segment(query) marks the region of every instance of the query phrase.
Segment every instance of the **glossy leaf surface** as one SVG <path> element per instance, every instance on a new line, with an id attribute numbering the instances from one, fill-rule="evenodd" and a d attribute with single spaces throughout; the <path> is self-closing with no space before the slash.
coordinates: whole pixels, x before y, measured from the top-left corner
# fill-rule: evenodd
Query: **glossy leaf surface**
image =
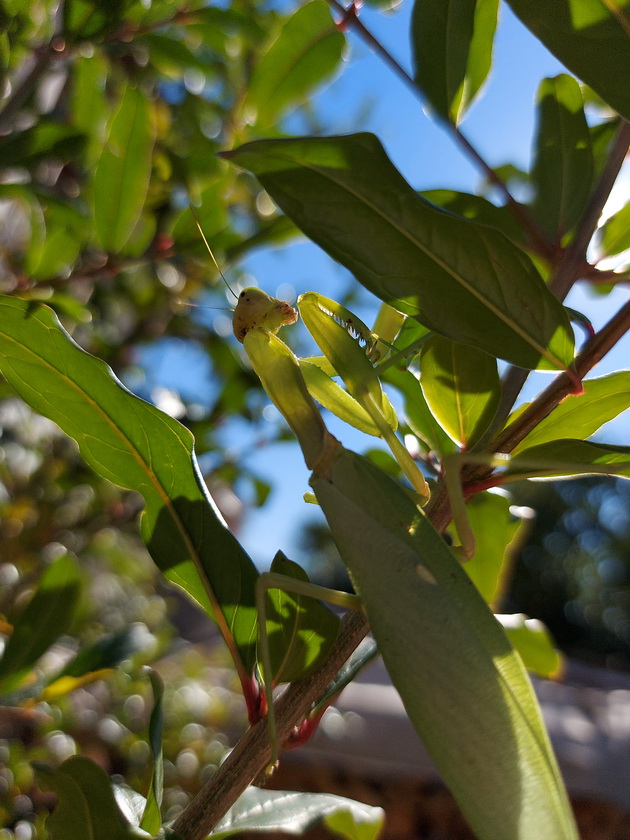
<path id="1" fill-rule="evenodd" d="M 568 319 L 558 301 L 550 294 L 530 259 L 498 231 L 449 214 L 423 200 L 398 173 L 376 138 L 368 133 L 337 137 L 253 142 L 223 156 L 254 173 L 276 202 L 307 235 L 356 275 L 358 280 L 381 299 L 455 341 L 470 344 L 523 367 L 533 368 L 543 364 L 562 368 L 572 360 L 573 341 Z"/>
<path id="2" fill-rule="evenodd" d="M 567 437 L 585 439 L 591 436 L 602 426 L 630 407 L 630 371 L 618 371 L 605 376 L 583 381 L 584 393 L 579 396 L 569 396 L 563 401 L 545 418 L 515 447 L 513 454 L 517 454 L 530 447 Z M 512 415 L 511 420 L 516 419 L 526 407 L 525 405 Z"/>
<path id="3" fill-rule="evenodd" d="M 248 670 L 255 660 L 255 629 L 254 586 L 257 573 L 248 556 L 227 529 L 205 489 L 197 469 L 190 432 L 163 412 L 131 394 L 117 381 L 106 364 L 81 350 L 61 327 L 52 310 L 13 298 L 0 298 L 0 370 L 16 391 L 33 409 L 55 421 L 69 435 L 75 439 L 86 462 L 103 477 L 142 494 L 146 503 L 140 530 L 154 560 L 169 580 L 184 589 L 215 618 L 228 644 L 234 639 Z"/>
<path id="4" fill-rule="evenodd" d="M 497 22 L 498 0 L 416 0 L 413 11 L 411 33 L 415 70 L 415 79 L 427 98 L 431 107 L 442 117 L 456 123 L 462 119 L 468 107 L 483 85 L 491 68 L 494 35 Z"/>
<path id="5" fill-rule="evenodd" d="M 292 834 L 301 834 L 320 822 L 348 840 L 375 840 L 383 824 L 383 813 L 381 809 L 341 797 L 328 794 L 310 794 L 265 790 L 249 787 L 215 828 L 210 836 L 216 840 L 246 831 L 281 832 Z"/>
<path id="6" fill-rule="evenodd" d="M 524 840 L 539 836 L 551 840 L 570 840 L 577 837 L 570 809 L 530 682 L 503 631 L 445 543 L 399 485 L 354 453 L 344 451 L 324 477 L 313 476 L 311 483 L 332 530 L 333 535 L 363 603 L 382 657 L 413 723 L 479 840 Z"/>
<path id="7" fill-rule="evenodd" d="M 630 119 L 630 90 L 626 82 L 630 74 L 630 8 L 625 0 L 609 3 L 598 0 L 555 0 L 552 4 L 546 0 L 507 0 L 514 12 L 542 43 L 571 71 L 591 87 L 601 98 L 626 119 Z"/>
<path id="8" fill-rule="evenodd" d="M 630 447 L 595 443 L 581 440 L 565 438 L 548 442 L 522 450 L 511 463 L 507 471 L 509 475 L 536 475 L 543 472 L 546 477 L 566 477 L 601 473 L 630 478 Z"/>
<path id="9" fill-rule="evenodd" d="M 434 416 L 449 435 L 461 447 L 467 449 L 486 431 L 495 415 L 500 397 L 501 387 L 495 359 L 482 351 L 449 340 L 441 336 L 435 336 L 424 343 L 420 359 L 420 383 L 426 400 Z"/>
<path id="10" fill-rule="evenodd" d="M 535 157 L 532 170 L 532 182 L 535 192 L 532 208 L 534 215 L 553 243 L 561 243 L 563 235 L 572 229 L 580 217 L 590 194 L 593 172 L 593 160 L 590 135 L 584 112 L 582 95 L 579 85 L 573 77 L 562 74 L 555 77 L 543 80 L 538 91 L 538 126 L 535 144 Z"/>

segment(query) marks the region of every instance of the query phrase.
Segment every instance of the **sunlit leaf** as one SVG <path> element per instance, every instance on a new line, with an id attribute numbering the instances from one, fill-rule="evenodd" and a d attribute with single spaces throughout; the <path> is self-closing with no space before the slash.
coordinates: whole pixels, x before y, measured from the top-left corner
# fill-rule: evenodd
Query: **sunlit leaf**
<path id="1" fill-rule="evenodd" d="M 630 203 L 628 203 L 614 214 L 605 222 L 600 231 L 598 242 L 598 246 L 603 257 L 617 254 L 630 249 Z"/>
<path id="2" fill-rule="evenodd" d="M 511 461 L 506 473 L 511 476 L 535 477 L 541 474 L 545 477 L 566 477 L 596 474 L 608 474 L 630 479 L 630 447 L 595 443 L 582 440 L 565 438 L 522 449 L 515 458 Z"/>
<path id="3" fill-rule="evenodd" d="M 630 119 L 630 90 L 626 82 L 630 74 L 630 51 L 629 47 L 630 9 L 626 0 L 609 3 L 598 0 L 555 0 L 551 3 L 547 0 L 508 0 L 509 5 L 518 17 L 567 68 L 594 89 L 602 99 L 626 119 Z"/>
<path id="4" fill-rule="evenodd" d="M 423 345 L 420 361 L 420 381 L 423 393 L 434 416 L 449 435 L 460 447 L 469 448 L 487 430 L 497 410 L 501 392 L 501 386 L 495 359 L 482 351 L 449 340 L 441 336 L 434 336 Z"/>
<path id="5" fill-rule="evenodd" d="M 455 341 L 472 345 L 523 367 L 552 366 L 563 368 L 572 360 L 573 338 L 566 313 L 544 284 L 530 259 L 498 231 L 442 211 L 419 197 L 390 162 L 378 140 L 371 134 L 254 142 L 223 156 L 254 173 L 272 197 L 306 234 L 354 273 L 357 279 L 381 299 Z"/>
<path id="6" fill-rule="evenodd" d="M 456 123 L 462 119 L 467 109 L 483 85 L 491 68 L 494 36 L 497 23 L 498 0 L 415 0 L 412 19 L 411 38 L 414 56 L 415 78 L 427 98 L 430 105 L 442 117 Z"/>
<path id="7" fill-rule="evenodd" d="M 161 813 L 161 807 L 163 791 L 163 759 L 162 744 L 163 722 L 163 704 L 164 684 L 159 674 L 155 670 L 150 670 L 149 675 L 153 691 L 154 703 L 149 722 L 149 745 L 151 750 L 152 762 L 151 778 L 146 803 L 140 823 L 140 827 L 152 835 L 157 833 L 162 824 Z"/>
<path id="8" fill-rule="evenodd" d="M 521 657 L 526 668 L 531 672 L 539 676 L 547 678 L 558 676 L 562 667 L 562 658 L 554 646 L 553 641 L 546 627 L 538 619 L 529 619 L 524 615 L 520 614 L 496 615 L 512 644 Z"/>
<path id="9" fill-rule="evenodd" d="M 455 451 L 455 444 L 435 419 L 427 403 L 418 380 L 411 371 L 389 368 L 384 375 L 384 381 L 393 385 L 402 393 L 404 401 L 404 417 L 412 432 L 432 450 L 442 455 Z"/>

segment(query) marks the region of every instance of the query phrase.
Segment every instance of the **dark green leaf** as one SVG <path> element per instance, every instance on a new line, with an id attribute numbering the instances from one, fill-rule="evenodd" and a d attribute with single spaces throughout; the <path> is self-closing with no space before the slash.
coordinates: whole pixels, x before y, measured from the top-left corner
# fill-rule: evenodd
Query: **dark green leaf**
<path id="1" fill-rule="evenodd" d="M 237 645 L 248 675 L 255 660 L 256 618 L 254 604 L 255 568 L 232 534 L 226 528 L 207 493 L 198 472 L 190 432 L 179 423 L 125 390 L 104 363 L 81 350 L 67 335 L 50 309 L 13 298 L 0 298 L 0 368 L 15 390 L 31 407 L 58 423 L 64 431 L 77 441 L 83 457 L 97 473 L 122 486 L 143 494 L 147 506 L 140 525 L 143 537 L 156 564 L 171 581 L 180 586 L 214 616 L 238 664 Z"/>
<path id="2" fill-rule="evenodd" d="M 246 831 L 269 832 L 281 832 L 291 834 L 302 834 L 322 820 L 325 825 L 348 840 L 375 840 L 383 824 L 383 810 L 331 794 L 310 794 L 267 790 L 249 787 L 213 830 L 209 837 L 219 840 Z"/>
<path id="3" fill-rule="evenodd" d="M 532 181 L 535 191 L 532 207 L 533 213 L 543 229 L 555 244 L 560 244 L 565 233 L 572 229 L 580 217 L 590 194 L 593 172 L 593 162 L 590 133 L 584 114 L 581 90 L 574 78 L 565 74 L 543 80 L 538 91 L 538 127 L 535 145 L 535 158 L 532 170 Z"/>
<path id="4" fill-rule="evenodd" d="M 84 840 L 132 840 L 138 836 L 124 818 L 116 803 L 110 780 L 106 773 L 91 760 L 80 756 L 73 756 L 65 761 L 57 770 L 39 764 L 35 766 L 38 784 L 45 790 L 53 791 L 58 797 L 54 811 L 46 820 L 47 840 L 69 840 L 73 838 Z"/>
<path id="5" fill-rule="evenodd" d="M 162 743 L 163 721 L 163 704 L 164 684 L 159 674 L 151 669 L 149 674 L 153 691 L 154 703 L 149 722 L 149 743 L 151 750 L 153 764 L 148 796 L 140 824 L 140 827 L 152 835 L 156 834 L 162 825 L 161 812 L 161 807 L 163 791 L 163 760 Z"/>
<path id="6" fill-rule="evenodd" d="M 604 474 L 630 478 L 630 447 L 594 443 L 587 441 L 565 438 L 522 449 L 512 461 L 506 473 L 511 476 L 537 477 L 542 474 L 546 477 L 566 477 L 587 475 Z"/>
<path id="7" fill-rule="evenodd" d="M 487 429 L 496 413 L 501 393 L 501 385 L 495 359 L 482 351 L 453 342 L 441 336 L 434 336 L 423 345 L 420 361 L 420 382 L 424 396 L 434 416 L 449 435 L 461 448 L 469 449 Z"/>
<path id="8" fill-rule="evenodd" d="M 416 318 L 422 323 L 456 341 L 469 344 L 527 369 L 543 364 L 564 368 L 572 359 L 573 339 L 566 312 L 546 287 L 530 259 L 499 232 L 445 212 L 420 198 L 390 162 L 377 138 L 367 133 L 340 137 L 253 142 L 223 156 L 253 172 L 284 211 L 311 238 L 352 271 L 360 282 L 387 303 Z"/>
<path id="9" fill-rule="evenodd" d="M 415 79 L 427 98 L 430 105 L 442 117 L 456 124 L 462 119 L 467 109 L 483 85 L 491 68 L 493 43 L 497 22 L 498 0 L 416 0 L 413 10 L 411 36 L 414 57 Z"/>
<path id="10" fill-rule="evenodd" d="M 577 836 L 568 800 L 546 735 L 537 701 L 521 662 L 484 601 L 444 541 L 410 499 L 401 486 L 356 454 L 344 450 L 325 476 L 310 480 L 363 604 L 385 665 L 414 725 L 479 840 L 530 840 L 536 836 L 548 840 L 575 840 Z"/>
<path id="11" fill-rule="evenodd" d="M 8 641 L 0 665 L 0 689 L 5 693 L 17 686 L 37 661 L 51 646 L 70 627 L 81 590 L 81 579 L 76 561 L 69 554 L 65 554 L 47 569 L 42 576 L 35 592 L 15 623 L 13 632 Z"/>
<path id="12" fill-rule="evenodd" d="M 289 590 L 275 589 L 268 590 L 266 623 L 274 684 L 293 681 L 314 669 L 328 654 L 337 636 L 340 620 L 327 608 L 313 597 L 293 593 Z M 286 577 L 289 587 L 291 578 L 304 582 L 310 581 L 307 575 L 299 565 L 288 559 L 279 551 L 271 564 L 270 572 Z"/>
<path id="13" fill-rule="evenodd" d="M 630 371 L 619 371 L 602 377 L 583 380 L 584 394 L 568 397 L 556 407 L 552 413 L 538 423 L 534 428 L 513 451 L 515 455 L 532 446 L 567 437 L 585 439 L 591 436 L 604 424 L 608 422 L 630 407 Z M 514 420 L 528 407 L 525 403 L 509 419 Z"/>
<path id="14" fill-rule="evenodd" d="M 345 42 L 345 38 L 333 21 L 328 5 L 324 0 L 312 0 L 299 8 L 283 27 L 278 37 L 263 56 L 252 75 L 244 105 L 245 114 L 261 129 L 274 125 L 288 109 L 302 103 L 314 89 L 333 74 L 340 63 Z"/>
<path id="15" fill-rule="evenodd" d="M 72 160 L 81 154 L 86 138 L 82 131 L 78 131 L 72 127 L 45 121 L 41 121 L 30 128 L 4 137 L 0 137 L 0 168 L 6 168 L 18 166 L 30 168 L 44 159 L 53 158 L 66 162 Z"/>
<path id="16" fill-rule="evenodd" d="M 621 209 L 611 216 L 600 229 L 598 244 L 602 257 L 618 254 L 630 248 L 630 202 Z"/>
<path id="17" fill-rule="evenodd" d="M 117 110 L 109 126 L 104 146 L 94 174 L 92 197 L 95 227 L 100 246 L 108 252 L 117 253 L 122 250 L 130 237 L 141 215 L 149 186 L 152 163 L 152 153 L 155 136 L 155 119 L 152 103 L 140 90 L 128 85 Z"/>
<path id="18" fill-rule="evenodd" d="M 604 3 L 599 0 L 556 0 L 552 3 L 547 0 L 507 0 L 513 11 L 543 44 L 572 72 L 594 89 L 609 105 L 626 119 L 630 119 L 630 89 L 626 81 L 630 76 L 630 10 L 625 2 Z"/>
<path id="19" fill-rule="evenodd" d="M 143 624 L 135 623 L 118 632 L 102 637 L 94 644 L 80 650 L 74 658 L 58 673 L 50 679 L 49 684 L 64 677 L 79 678 L 89 673 L 114 667 L 140 650 L 146 642 L 147 630 Z"/>
<path id="20" fill-rule="evenodd" d="M 92 40 L 103 36 L 111 29 L 120 25 L 126 0 L 65 0 L 63 7 L 63 35 L 71 41 Z"/>
<path id="21" fill-rule="evenodd" d="M 422 196 L 428 201 L 448 211 L 483 224 L 489 225 L 501 231 L 513 241 L 519 244 L 524 244 L 524 232 L 507 206 L 497 206 L 482 196 L 444 189 L 422 191 Z"/>

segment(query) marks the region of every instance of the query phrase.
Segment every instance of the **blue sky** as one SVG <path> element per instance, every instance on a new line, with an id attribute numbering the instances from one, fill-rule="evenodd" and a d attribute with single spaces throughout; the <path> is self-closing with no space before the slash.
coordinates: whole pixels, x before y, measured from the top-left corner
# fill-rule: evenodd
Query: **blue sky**
<path id="1" fill-rule="evenodd" d="M 416 189 L 445 188 L 474 191 L 480 180 L 478 170 L 466 159 L 447 134 L 427 116 L 418 100 L 369 49 L 350 34 L 348 58 L 342 73 L 313 100 L 321 120 L 334 134 L 368 129 L 378 135 L 396 166 Z M 540 79 L 564 71 L 561 65 L 528 33 L 503 3 L 490 82 L 462 125 L 464 132 L 492 166 L 509 162 L 528 167 L 535 120 L 534 101 Z M 256 561 L 266 567 L 279 547 L 295 560 L 305 561 L 296 554 L 295 543 L 302 521 L 319 515 L 315 509 L 302 503 L 302 493 L 308 489 L 308 473 L 297 447 L 284 444 L 259 449 L 246 460 L 249 467 L 272 482 L 274 490 L 265 508 L 249 513 L 239 537 Z M 338 298 L 348 289 L 349 275 L 316 246 L 303 239 L 287 247 L 255 252 L 241 267 L 255 278 L 257 284 L 271 294 L 286 297 L 287 284 L 298 294 L 313 289 Z M 408 33 L 412 2 L 406 0 L 395 14 L 381 14 L 364 7 L 360 18 L 407 69 L 412 69 Z M 568 305 L 588 312 L 597 329 L 627 297 L 627 292 L 619 290 L 609 297 L 596 298 L 585 289 L 573 292 Z M 375 440 L 343 427 L 333 419 L 326 424 L 347 446 L 361 450 L 373 445 Z M 596 375 L 627 365 L 630 351 L 628 339 L 595 371 Z M 628 420 L 620 419 L 604 439 L 627 443 Z M 549 380 L 536 375 L 526 394 L 530 397 Z M 181 371 L 181 362 L 161 361 L 166 379 L 172 363 Z M 211 371 L 201 369 L 197 384 L 211 381 Z M 248 449 L 248 441 L 234 440 L 235 449 Z M 290 129 L 300 132 L 299 120 L 291 122 Z"/>

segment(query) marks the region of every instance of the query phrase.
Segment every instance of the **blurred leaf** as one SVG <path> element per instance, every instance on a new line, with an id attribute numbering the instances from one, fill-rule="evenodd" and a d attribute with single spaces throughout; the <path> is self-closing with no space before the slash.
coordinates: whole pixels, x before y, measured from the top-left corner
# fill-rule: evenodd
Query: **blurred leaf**
<path id="1" fill-rule="evenodd" d="M 568 437 L 585 439 L 591 436 L 602 426 L 630 407 L 630 371 L 618 371 L 598 378 L 587 379 L 583 381 L 584 393 L 578 396 L 570 396 L 565 399 L 526 436 L 513 450 L 513 456 L 532 446 Z M 518 408 L 511 416 L 509 422 L 518 418 L 530 404 L 526 403 Z"/>
<path id="2" fill-rule="evenodd" d="M 123 11 L 126 5 L 125 0 L 65 0 L 63 7 L 63 34 L 70 42 L 96 39 L 103 36 L 114 27 L 118 27 L 123 19 Z"/>
<path id="3" fill-rule="evenodd" d="M 154 560 L 169 580 L 186 590 L 216 620 L 239 668 L 239 652 L 248 675 L 255 660 L 255 628 L 254 587 L 257 574 L 251 561 L 224 524 L 201 482 L 193 451 L 192 434 L 179 423 L 125 390 L 104 363 L 81 350 L 67 335 L 50 309 L 7 297 L 0 298 L 0 369 L 21 397 L 34 409 L 58 423 L 64 431 L 77 441 L 83 457 L 96 472 L 115 483 L 143 494 L 146 504 L 140 530 Z"/>
<path id="4" fill-rule="evenodd" d="M 562 658 L 554 646 L 553 640 L 549 632 L 542 622 L 536 619 L 530 619 L 521 614 L 496 615 L 512 644 L 521 657 L 526 668 L 531 672 L 543 678 L 552 678 L 559 675 L 562 667 Z"/>
<path id="5" fill-rule="evenodd" d="M 48 567 L 43 574 L 35 591 L 28 604 L 14 623 L 13 632 L 8 641 L 3 656 L 0 660 L 0 689 L 4 694 L 17 686 L 29 672 L 37 661 L 72 624 L 76 607 L 81 591 L 81 578 L 77 563 L 71 555 L 65 554 Z"/>
<path id="6" fill-rule="evenodd" d="M 162 743 L 163 721 L 163 704 L 164 684 L 159 674 L 150 668 L 149 675 L 153 691 L 154 703 L 149 722 L 149 742 L 152 758 L 152 769 L 149 790 L 141 821 L 140 827 L 152 835 L 156 834 L 162 825 L 161 812 L 161 807 L 163 792 L 163 760 Z"/>
<path id="7" fill-rule="evenodd" d="M 74 756 L 64 761 L 59 768 L 53 769 L 42 764 L 35 765 L 38 784 L 42 789 L 54 792 L 58 797 L 54 812 L 46 819 L 47 840 L 69 840 L 73 838 L 88 840 L 132 840 L 138 836 L 124 818 L 116 803 L 109 776 L 91 760 L 80 756 Z"/>
<path id="8" fill-rule="evenodd" d="M 434 336 L 423 345 L 420 361 L 420 382 L 424 396 L 435 418 L 455 442 L 462 448 L 469 449 L 488 428 L 496 413 L 501 393 L 501 385 L 495 359 L 484 352 L 451 341 L 441 336 Z"/>
<path id="9" fill-rule="evenodd" d="M 455 451 L 455 445 L 436 420 L 427 403 L 418 380 L 410 371 L 397 369 L 390 367 L 383 377 L 383 381 L 393 385 L 402 393 L 404 400 L 404 415 L 407 423 L 414 434 L 432 450 L 442 455 Z"/>
<path id="10" fill-rule="evenodd" d="M 170 35 L 151 33 L 140 36 L 135 43 L 140 47 L 144 46 L 146 48 L 150 63 L 154 67 L 165 76 L 174 79 L 182 78 L 188 69 L 193 68 L 200 70 L 206 75 L 211 67 L 194 54 L 183 41 Z"/>
<path id="11" fill-rule="evenodd" d="M 382 809 L 330 794 L 310 794 L 267 790 L 249 787 L 213 830 L 210 837 L 216 840 L 246 831 L 267 832 L 281 832 L 291 834 L 301 834 L 320 822 L 347 840 L 375 840 L 382 827 L 384 817 Z"/>
<path id="12" fill-rule="evenodd" d="M 86 140 L 86 162 L 90 167 L 95 164 L 102 150 L 108 110 L 105 94 L 109 66 L 104 56 L 96 50 L 92 56 L 75 55 L 72 64 L 70 107 L 72 124 L 84 133 Z"/>
<path id="13" fill-rule="evenodd" d="M 129 85 L 125 89 L 121 102 L 109 126 L 104 146 L 94 174 L 92 199 L 95 228 L 100 246 L 107 252 L 117 253 L 122 250 L 139 219 L 144 206 L 150 182 L 153 146 L 155 138 L 155 121 L 152 103 L 140 90 Z"/>
<path id="14" fill-rule="evenodd" d="M 80 155 L 85 145 L 86 138 L 83 132 L 75 128 L 56 123 L 43 120 L 29 128 L 0 138 L 0 168 L 6 168 L 18 166 L 30 168 L 41 161 L 48 158 L 55 158 L 65 162 L 72 160 Z"/>
<path id="15" fill-rule="evenodd" d="M 482 87 L 491 68 L 494 37 L 497 23 L 498 0 L 416 0 L 412 13 L 411 36 L 415 69 L 415 79 L 425 95 L 431 107 L 443 118 L 456 124 L 464 117 L 466 111 Z"/>
<path id="16" fill-rule="evenodd" d="M 520 661 L 488 607 L 444 541 L 399 484 L 358 455 L 343 450 L 325 477 L 314 477 L 310 481 L 363 604 L 383 660 L 413 724 L 479 840 L 528 840 L 537 836 L 549 840 L 575 840 L 577 836 L 565 791 L 548 739 L 533 690 Z"/>
<path id="17" fill-rule="evenodd" d="M 566 313 L 544 284 L 530 259 L 499 232 L 445 212 L 421 199 L 393 166 L 376 137 L 368 133 L 348 136 L 253 142 L 222 156 L 254 173 L 271 196 L 307 235 L 355 274 L 358 280 L 381 299 L 455 341 L 471 345 L 525 368 L 534 368 L 542 364 L 563 368 L 572 360 L 573 338 Z"/>
<path id="18" fill-rule="evenodd" d="M 312 0 L 299 8 L 285 24 L 278 36 L 253 71 L 242 111 L 262 130 L 277 123 L 286 110 L 302 103 L 314 89 L 333 74 L 340 63 L 345 42 L 344 36 L 335 25 L 328 6 L 325 0 Z"/>
<path id="19" fill-rule="evenodd" d="M 599 0 L 554 0 L 553 4 L 545 0 L 507 0 L 513 11 L 541 42 L 571 71 L 597 92 L 601 98 L 626 119 L 630 119 L 630 89 L 626 82 L 630 75 L 630 51 L 629 46 L 630 10 L 625 2 L 604 3 Z"/>
<path id="20" fill-rule="evenodd" d="M 466 503 L 466 511 L 475 539 L 475 552 L 473 557 L 461 565 L 472 580 L 486 602 L 490 605 L 497 604 L 502 594 L 503 584 L 509 572 L 510 546 L 522 523 L 510 514 L 510 502 L 508 498 L 494 493 L 478 493 Z"/>
<path id="21" fill-rule="evenodd" d="M 593 175 L 593 163 L 590 134 L 584 113 L 581 90 L 574 78 L 564 73 L 553 78 L 544 79 L 538 88 L 538 126 L 535 144 L 535 157 L 532 170 L 532 184 L 535 190 L 532 209 L 537 220 L 554 243 L 560 244 L 565 233 L 571 230 L 580 218 L 590 194 Z"/>
<path id="22" fill-rule="evenodd" d="M 537 477 L 538 473 L 544 471 L 546 477 L 566 477 L 604 473 L 630 479 L 630 447 L 595 443 L 581 440 L 564 438 L 521 449 L 511 462 L 505 474 L 512 476 L 519 475 Z M 594 466 L 602 468 L 598 470 L 592 470 Z"/>
<path id="23" fill-rule="evenodd" d="M 291 682 L 311 671 L 326 658 L 337 637 L 339 626 L 339 618 L 315 598 L 274 588 L 268 590 L 266 622 L 274 684 Z M 298 565 L 288 559 L 279 551 L 271 564 L 270 572 L 304 582 L 309 582 L 308 574 Z"/>
<path id="24" fill-rule="evenodd" d="M 599 231 L 598 248 L 602 257 L 619 254 L 630 249 L 630 201 L 606 221 Z"/>

